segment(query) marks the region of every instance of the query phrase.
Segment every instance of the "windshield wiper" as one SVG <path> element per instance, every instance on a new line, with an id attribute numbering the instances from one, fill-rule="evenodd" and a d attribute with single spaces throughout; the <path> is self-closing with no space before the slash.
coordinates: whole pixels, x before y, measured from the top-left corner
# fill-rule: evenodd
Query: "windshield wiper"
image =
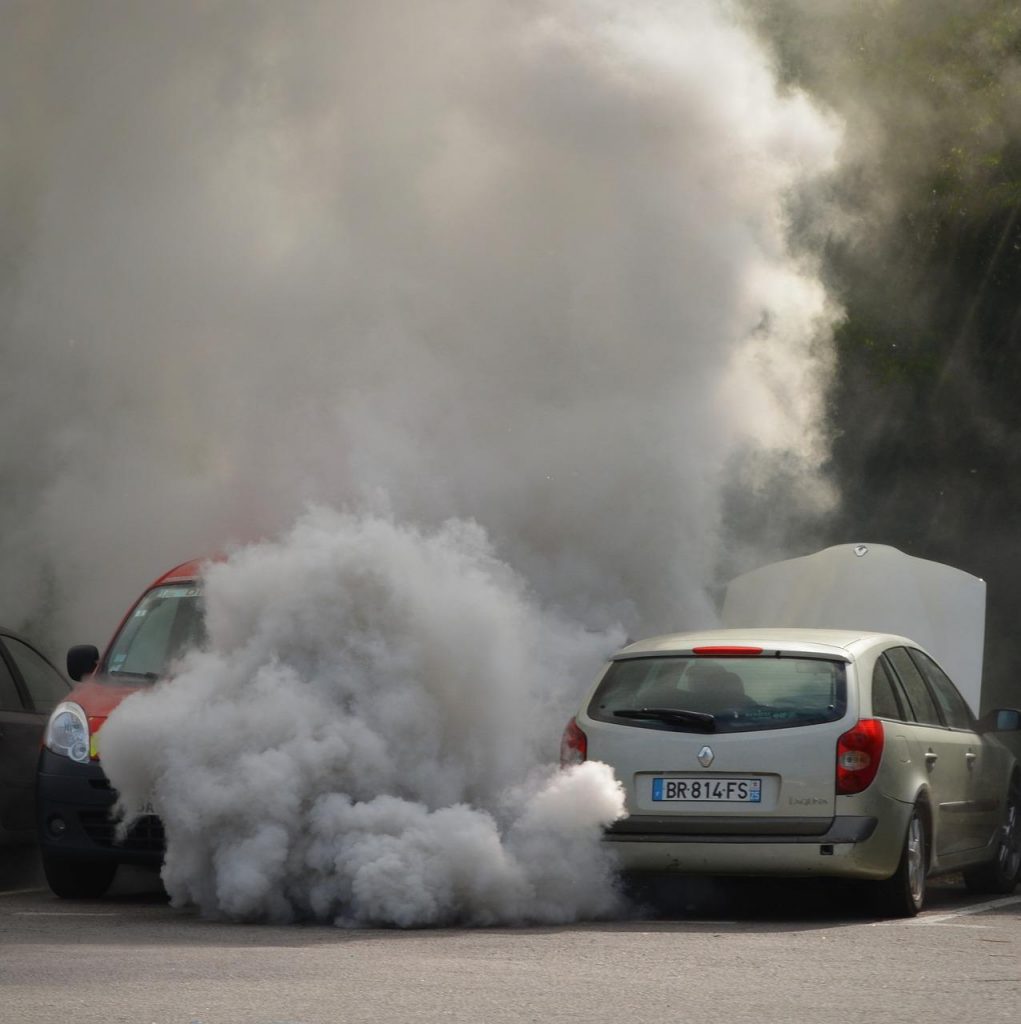
<path id="1" fill-rule="evenodd" d="M 691 726 L 698 730 L 706 732 L 714 732 L 716 725 L 715 717 L 711 714 L 682 709 L 670 708 L 641 708 L 639 709 L 620 709 L 612 712 L 614 716 L 632 719 L 646 719 L 664 722 L 670 724 Z"/>
<path id="2" fill-rule="evenodd" d="M 156 681 L 160 678 L 159 674 L 152 672 L 133 672 L 121 670 L 110 670 L 107 674 L 111 676 L 124 676 L 136 678 L 141 678 L 152 681 Z"/>

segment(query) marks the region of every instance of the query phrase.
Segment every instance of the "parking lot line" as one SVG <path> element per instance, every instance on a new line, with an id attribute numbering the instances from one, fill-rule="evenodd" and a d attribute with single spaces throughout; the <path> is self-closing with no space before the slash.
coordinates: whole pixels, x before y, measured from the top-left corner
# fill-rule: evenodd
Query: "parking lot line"
<path id="1" fill-rule="evenodd" d="M 32 916 L 55 917 L 98 917 L 121 916 L 119 912 L 113 911 L 108 912 L 72 911 L 14 911 L 10 916 Z"/>
<path id="2" fill-rule="evenodd" d="M 1011 896 L 987 901 L 951 912 L 932 916 L 923 915 L 918 918 L 902 923 L 917 925 L 937 925 L 961 917 L 982 913 L 1008 906 L 1021 904 L 1021 896 Z"/>

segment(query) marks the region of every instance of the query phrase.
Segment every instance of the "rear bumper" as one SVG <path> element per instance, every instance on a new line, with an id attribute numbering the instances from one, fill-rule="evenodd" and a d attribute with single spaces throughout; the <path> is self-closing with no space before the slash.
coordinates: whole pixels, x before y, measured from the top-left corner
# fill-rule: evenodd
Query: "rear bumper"
<path id="1" fill-rule="evenodd" d="M 158 865 L 163 862 L 164 840 L 162 823 L 152 814 L 139 819 L 121 842 L 117 838 L 111 812 L 117 795 L 98 764 L 82 765 L 44 749 L 41 753 L 37 778 L 37 802 L 39 846 L 43 855 L 50 858 Z"/>
<path id="2" fill-rule="evenodd" d="M 675 819 L 634 816 L 616 824 L 603 836 L 624 871 L 671 871 L 684 874 L 735 875 L 812 876 L 878 879 L 890 877 L 898 865 L 910 807 L 905 814 L 898 808 L 882 816 L 839 816 L 827 819 L 781 819 L 770 822 L 767 830 L 749 832 L 748 826 L 706 834 L 682 828 L 684 824 Z"/>

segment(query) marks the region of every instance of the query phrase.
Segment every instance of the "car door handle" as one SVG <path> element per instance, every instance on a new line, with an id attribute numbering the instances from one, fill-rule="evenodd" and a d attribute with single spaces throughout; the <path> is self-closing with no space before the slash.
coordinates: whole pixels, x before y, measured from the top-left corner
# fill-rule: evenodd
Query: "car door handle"
<path id="1" fill-rule="evenodd" d="M 925 753 L 926 767 L 930 769 L 934 767 L 936 762 L 938 759 L 938 755 L 934 752 L 930 750 Z"/>
<path id="2" fill-rule="evenodd" d="M 969 769 L 973 768 L 978 756 L 977 754 L 971 751 L 965 753 L 965 758 Z"/>

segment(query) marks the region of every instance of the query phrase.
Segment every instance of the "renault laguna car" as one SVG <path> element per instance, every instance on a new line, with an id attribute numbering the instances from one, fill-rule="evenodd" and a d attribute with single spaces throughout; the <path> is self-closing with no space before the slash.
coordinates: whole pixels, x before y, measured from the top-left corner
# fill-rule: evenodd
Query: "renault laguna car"
<path id="1" fill-rule="evenodd" d="M 996 735 L 1021 727 L 1021 713 L 1005 708 L 976 721 L 951 679 L 924 649 L 902 636 L 853 630 L 762 628 L 669 635 L 632 644 L 615 655 L 564 733 L 561 752 L 564 765 L 591 759 L 611 764 L 625 791 L 629 815 L 609 828 L 605 836 L 625 870 L 717 875 L 818 876 L 867 880 L 884 916 L 913 916 L 924 903 L 927 875 L 960 871 L 973 891 L 1011 893 L 1021 871 L 1021 776 L 1015 757 Z"/>
<path id="2" fill-rule="evenodd" d="M 77 685 L 54 710 L 46 727 L 37 771 L 37 807 L 39 844 L 46 881 L 54 893 L 64 898 L 99 897 L 109 886 L 120 863 L 160 865 L 164 850 L 163 825 L 155 815 L 141 815 L 124 839 L 118 840 L 110 813 L 117 796 L 102 769 L 99 746 L 100 732 L 108 716 L 125 697 L 165 676 L 172 663 L 188 649 L 201 644 L 204 634 L 200 572 L 202 562 L 194 561 L 179 565 L 155 581 L 131 608 L 102 657 L 95 646 L 76 646 L 67 653 L 67 671 Z"/>

